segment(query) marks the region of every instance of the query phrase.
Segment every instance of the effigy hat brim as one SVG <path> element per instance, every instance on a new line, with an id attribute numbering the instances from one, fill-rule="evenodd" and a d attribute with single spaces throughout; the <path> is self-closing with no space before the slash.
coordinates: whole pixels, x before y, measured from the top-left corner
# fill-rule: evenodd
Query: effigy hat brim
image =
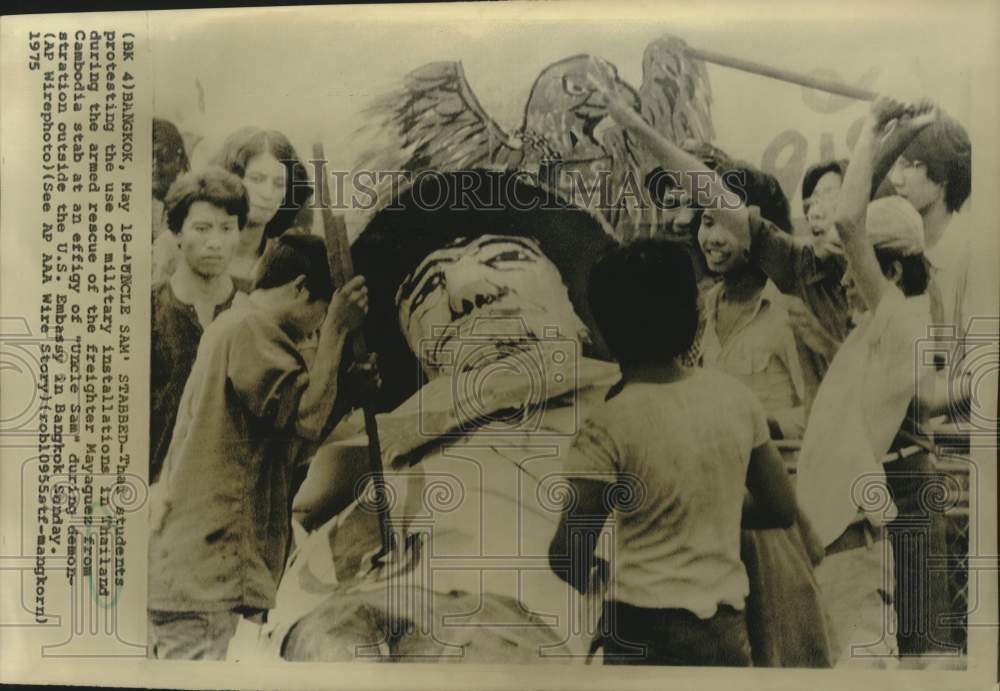
<path id="1" fill-rule="evenodd" d="M 560 272 L 576 312 L 591 332 L 592 343 L 583 349 L 586 356 L 607 359 L 607 351 L 594 325 L 587 299 L 587 280 L 592 263 L 615 241 L 604 225 L 590 213 L 569 204 L 525 175 L 492 171 L 470 170 L 420 175 L 372 217 L 351 246 L 355 273 L 365 276 L 369 292 L 369 311 L 364 328 L 368 349 L 378 355 L 383 388 L 375 409 L 382 411 L 391 410 L 415 392 L 419 383 L 419 366 L 403 336 L 398 323 L 395 295 L 400 284 L 430 253 L 462 238 L 470 240 L 485 234 L 533 237 Z"/>

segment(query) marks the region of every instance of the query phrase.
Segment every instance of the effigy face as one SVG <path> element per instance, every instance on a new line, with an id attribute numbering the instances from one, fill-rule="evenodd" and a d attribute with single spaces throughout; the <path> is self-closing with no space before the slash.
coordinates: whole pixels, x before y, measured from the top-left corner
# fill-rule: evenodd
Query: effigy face
<path id="1" fill-rule="evenodd" d="M 586 338 L 586 328 L 575 312 L 558 269 L 542 252 L 537 242 L 527 237 L 485 235 L 432 252 L 403 282 L 396 295 L 401 330 L 428 378 L 477 368 L 501 359 L 531 343 L 548 338 L 570 339 L 578 343 Z"/>

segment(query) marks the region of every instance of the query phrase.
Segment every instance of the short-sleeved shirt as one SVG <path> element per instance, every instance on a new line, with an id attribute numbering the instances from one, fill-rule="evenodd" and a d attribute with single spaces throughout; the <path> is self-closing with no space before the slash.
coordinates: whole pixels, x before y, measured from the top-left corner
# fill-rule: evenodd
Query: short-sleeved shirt
<path id="1" fill-rule="evenodd" d="M 740 528 L 747 471 L 752 450 L 770 440 L 763 406 L 746 387 L 724 372 L 694 369 L 687 378 L 668 384 L 631 383 L 599 407 L 584 422 L 574 444 L 567 471 L 570 476 L 625 483 L 631 490 L 621 493 L 628 499 L 613 510 L 614 554 L 609 597 L 643 608 L 684 608 L 702 618 L 712 617 L 722 603 L 743 610 L 749 582 L 740 555 Z"/>
<path id="2" fill-rule="evenodd" d="M 841 343 L 846 337 L 851 327 L 851 310 L 841 283 L 846 264 L 842 257 L 818 257 L 812 242 L 790 235 L 762 217 L 756 207 L 750 207 L 750 230 L 752 242 L 751 250 L 753 259 L 782 293 L 795 296 L 801 299 L 834 341 Z M 825 376 L 832 360 L 825 354 L 815 351 L 799 341 L 797 345 L 807 392 L 806 409 L 810 409 L 812 394 Z"/>
<path id="3" fill-rule="evenodd" d="M 168 449 L 182 393 L 193 365 L 203 330 L 194 306 L 178 299 L 168 279 L 153 288 L 152 293 L 150 417 L 150 483 L 157 480 Z M 249 292 L 249 283 L 234 277 L 232 291 L 225 301 L 215 307 L 213 320 L 230 307 L 237 292 Z"/>
<path id="4" fill-rule="evenodd" d="M 738 379 L 756 395 L 769 415 L 777 420 L 785 438 L 800 438 L 804 427 L 805 386 L 796 343 L 783 297 L 769 280 L 755 298 L 753 310 L 749 318 L 743 321 L 723 343 L 719 338 L 716 325 L 719 300 L 724 286 L 720 282 L 705 294 L 703 314 L 705 322 L 701 345 L 704 366 L 724 371 Z"/>
<path id="5" fill-rule="evenodd" d="M 169 611 L 221 611 L 239 608 L 266 609 L 272 607 L 277 584 L 282 572 L 290 528 L 290 502 L 289 491 L 295 423 L 299 399 L 308 382 L 306 367 L 293 341 L 272 317 L 253 304 L 247 296 L 238 294 L 231 309 L 220 315 L 205 331 L 192 372 L 183 393 L 176 422 L 160 481 L 152 486 L 148 608 Z"/>
<path id="6" fill-rule="evenodd" d="M 798 462 L 796 487 L 799 506 L 806 512 L 814 529 L 826 546 L 832 543 L 857 517 L 859 510 L 866 510 L 872 522 L 881 523 L 891 517 L 891 504 L 881 464 L 903 422 L 916 389 L 915 373 L 920 371 L 916 358 L 920 341 L 927 338 L 927 328 L 930 321 L 930 303 L 926 295 L 908 298 L 895 286 L 888 285 L 875 311 L 864 314 L 855 328 L 840 347 L 818 392 L 809 417 Z"/>

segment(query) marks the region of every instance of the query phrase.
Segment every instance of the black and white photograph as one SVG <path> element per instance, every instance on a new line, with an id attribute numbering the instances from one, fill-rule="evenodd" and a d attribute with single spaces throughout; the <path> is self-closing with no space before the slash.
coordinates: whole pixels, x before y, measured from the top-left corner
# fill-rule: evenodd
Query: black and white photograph
<path id="1" fill-rule="evenodd" d="M 133 663 L 217 674 L 266 672 L 332 687 L 371 664 L 488 666 L 504 686 L 520 664 L 527 686 L 626 682 L 645 670 L 597 670 L 610 665 L 642 666 L 698 684 L 702 673 L 759 668 L 852 674 L 856 685 L 973 688 L 996 678 L 996 405 L 1000 277 L 996 216 L 996 54 L 987 3 L 796 4 L 781 2 L 710 6 L 505 3 L 149 12 L 141 33 L 93 34 L 108 63 L 78 90 L 108 96 L 64 129 L 115 138 L 90 149 L 90 188 L 118 218 L 105 224 L 95 203 L 79 252 L 114 273 L 115 308 L 66 307 L 82 334 L 63 353 L 59 298 L 50 329 L 43 295 L 41 334 L 57 336 L 40 383 L 42 406 L 61 391 L 60 366 L 91 366 L 85 326 L 112 345 L 93 346 L 93 366 L 133 368 L 108 380 L 102 401 L 116 395 L 118 462 L 99 444 L 80 453 L 81 477 L 97 461 L 111 488 L 78 492 L 77 479 L 59 481 L 61 441 L 41 451 L 40 520 L 87 511 L 69 534 L 68 572 L 93 549 L 125 559 L 124 515 L 131 558 L 104 583 L 83 567 L 80 591 L 106 613 L 128 586 L 130 633 L 114 643 Z M 52 281 L 77 281 L 72 258 L 63 277 L 58 243 Z M 34 595 L 42 562 L 32 561 L 22 591 Z M 156 684 L 209 684 L 179 674 L 156 677 Z M 47 37 L 40 38 L 38 63 L 45 97 Z M 83 270 L 80 291 L 107 295 Z M 128 118 L 133 77 L 140 125 Z M 81 391 L 84 437 L 90 389 Z M 47 431 L 62 430 L 57 403 Z M 306 670 L 338 670 L 322 681 Z"/>

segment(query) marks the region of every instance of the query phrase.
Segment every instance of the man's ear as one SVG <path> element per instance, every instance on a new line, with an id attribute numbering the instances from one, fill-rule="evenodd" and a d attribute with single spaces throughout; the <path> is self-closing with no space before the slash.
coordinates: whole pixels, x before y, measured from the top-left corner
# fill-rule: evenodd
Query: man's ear
<path id="1" fill-rule="evenodd" d="M 937 183 L 940 191 L 940 197 L 942 202 L 946 202 L 947 198 L 947 191 L 948 181 L 946 180 L 940 183 Z"/>
<path id="2" fill-rule="evenodd" d="M 886 267 L 885 276 L 890 282 L 898 286 L 901 286 L 903 275 L 902 266 L 900 260 L 894 260 Z"/>
<path id="3" fill-rule="evenodd" d="M 297 293 L 305 289 L 305 284 L 306 276 L 299 274 L 291 283 L 292 286 L 296 293 Z"/>

